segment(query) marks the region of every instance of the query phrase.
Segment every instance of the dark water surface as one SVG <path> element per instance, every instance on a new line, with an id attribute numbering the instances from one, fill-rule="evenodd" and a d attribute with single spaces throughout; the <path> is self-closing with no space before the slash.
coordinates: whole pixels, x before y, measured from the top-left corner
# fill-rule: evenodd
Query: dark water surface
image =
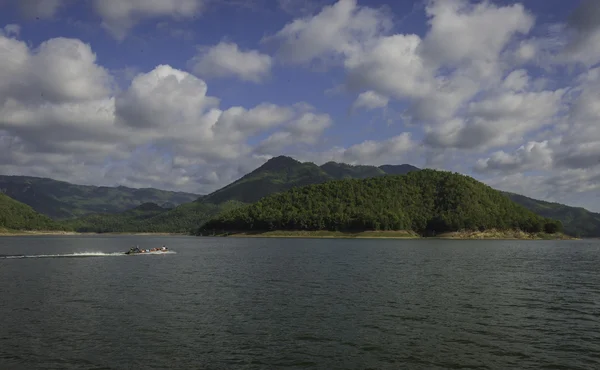
<path id="1" fill-rule="evenodd" d="M 0 258 L 0 369 L 460 369 L 600 369 L 600 241 L 491 241 L 252 239 L 114 236 L 108 237 L 0 237 L 0 255 L 47 255 L 43 258 Z M 151 247 L 166 244 L 178 253 L 169 255 L 149 256 L 100 255 L 69 258 L 51 255 L 91 252 L 116 253 L 135 245 Z"/>

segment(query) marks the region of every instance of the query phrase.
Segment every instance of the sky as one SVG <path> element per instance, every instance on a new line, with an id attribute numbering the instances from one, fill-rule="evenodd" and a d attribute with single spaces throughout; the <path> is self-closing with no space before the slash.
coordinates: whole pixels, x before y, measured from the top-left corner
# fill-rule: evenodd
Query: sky
<path id="1" fill-rule="evenodd" d="M 161 188 L 206 194 L 234 181 L 274 156 L 283 155 L 320 164 L 330 161 L 374 165 L 407 163 L 423 168 L 441 169 L 463 173 L 501 190 L 600 211 L 600 7 L 596 1 L 530 0 L 515 1 L 423 0 L 336 0 L 0 0 L 0 174 L 48 177 L 80 184 Z"/>

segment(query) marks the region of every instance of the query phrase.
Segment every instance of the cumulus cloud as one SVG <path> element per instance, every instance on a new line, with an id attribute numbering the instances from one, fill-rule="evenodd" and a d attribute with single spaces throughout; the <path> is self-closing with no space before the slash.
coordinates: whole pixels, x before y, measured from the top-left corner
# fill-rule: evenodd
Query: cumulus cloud
<path id="1" fill-rule="evenodd" d="M 314 145 L 323 133 L 323 131 L 332 125 L 332 118 L 327 114 L 318 114 L 311 112 L 305 112 L 282 128 L 282 130 L 275 132 L 265 139 L 261 141 L 255 150 L 255 152 L 261 155 L 269 155 L 276 156 L 285 148 L 297 144 L 301 144 Z"/>
<path id="2" fill-rule="evenodd" d="M 250 108 L 239 106 L 220 108 L 220 100 L 208 94 L 207 84 L 200 78 L 167 65 L 159 65 L 150 71 L 138 73 L 124 90 L 113 89 L 111 74 L 96 63 L 96 57 L 89 45 L 74 39 L 58 38 L 47 40 L 34 50 L 18 39 L 0 36 L 0 153 L 4 154 L 0 166 L 0 172 L 56 177 L 69 181 L 110 185 L 149 186 L 207 192 L 235 179 L 265 160 L 264 156 L 254 153 L 247 139 L 262 133 L 280 130 L 305 143 L 314 143 L 332 120 L 329 116 L 306 110 L 306 105 L 281 106 L 266 102 Z"/>
<path id="3" fill-rule="evenodd" d="M 339 90 L 348 93 L 359 93 L 352 107 L 370 109 L 386 106 L 391 101 L 401 102 L 406 108 L 402 114 L 406 121 L 420 126 L 424 134 L 422 140 L 429 161 L 438 162 L 463 152 L 473 157 L 497 149 L 489 156 L 472 160 L 470 167 L 482 174 L 508 174 L 520 171 L 546 171 L 546 180 L 556 168 L 590 170 L 600 164 L 600 108 L 597 98 L 600 94 L 599 69 L 586 71 L 569 85 L 544 77 L 532 78 L 530 66 L 540 67 L 551 76 L 558 67 L 574 63 L 592 66 L 600 60 L 596 44 L 600 43 L 599 9 L 594 1 L 583 1 L 565 23 L 541 24 L 536 36 L 529 35 L 536 25 L 536 17 L 525 8 L 526 3 L 502 4 L 486 1 L 448 0 L 430 0 L 425 5 L 428 28 L 424 35 L 391 32 L 389 15 L 382 11 L 356 2 L 341 0 L 315 14 L 296 19 L 267 39 L 278 44 L 276 57 L 284 63 L 306 64 L 314 60 L 329 59 L 331 67 L 341 67 L 346 72 L 344 84 Z M 348 148 L 330 152 L 330 157 L 352 159 Z M 362 145 L 364 157 L 370 157 L 365 148 L 385 147 L 384 141 Z M 594 176 L 581 178 L 588 182 Z"/>
<path id="4" fill-rule="evenodd" d="M 326 58 L 331 57 L 338 53 L 348 53 L 355 49 L 360 47 L 360 43 L 369 40 L 380 32 L 391 27 L 391 22 L 388 15 L 381 10 L 367 7 L 359 7 L 356 0 L 340 0 L 336 3 L 325 7 L 316 15 L 296 19 L 286 25 L 274 35 L 265 38 L 264 42 L 275 42 L 278 46 L 277 57 L 286 63 L 299 64 L 306 63 L 316 58 Z"/>
<path id="5" fill-rule="evenodd" d="M 234 43 L 224 42 L 218 44 L 209 48 L 203 48 L 189 63 L 193 72 L 201 78 L 212 77 L 224 77 L 235 76 L 246 81 L 259 82 L 268 75 L 272 64 L 271 57 L 254 50 L 243 51 L 239 49 L 238 45 Z"/>
<path id="6" fill-rule="evenodd" d="M 353 104 L 354 109 L 364 108 L 369 110 L 379 108 L 383 108 L 387 106 L 390 99 L 371 90 L 369 90 L 360 94 Z"/>
<path id="7" fill-rule="evenodd" d="M 21 29 L 21 27 L 17 24 L 9 24 L 5 26 L 3 30 L 1 28 L 0 30 L 0 34 L 4 33 L 3 34 L 10 37 L 11 36 L 19 36 Z"/>
<path id="8" fill-rule="evenodd" d="M 494 152 L 488 159 L 479 159 L 475 164 L 474 169 L 479 172 L 497 171 L 504 172 L 518 172 L 522 171 L 548 169 L 552 164 L 552 151 L 548 145 L 548 141 L 542 142 L 530 142 L 518 148 L 514 154 L 510 154 L 503 151 Z"/>
<path id="9" fill-rule="evenodd" d="M 406 132 L 381 141 L 368 140 L 346 147 L 335 146 L 325 151 L 303 152 L 297 154 L 298 158 L 305 161 L 311 161 L 317 164 L 322 164 L 331 161 L 353 164 L 379 165 L 388 164 L 413 163 L 420 154 L 418 143 L 414 141 L 410 133 Z"/>
<path id="10" fill-rule="evenodd" d="M 145 19 L 167 16 L 179 19 L 191 18 L 203 10 L 204 0 L 94 0 L 94 8 L 103 20 L 102 24 L 115 38 L 120 40 L 124 39 L 128 31 L 132 28 L 139 22 Z"/>
<path id="11" fill-rule="evenodd" d="M 600 174 L 600 69 L 598 8 L 595 1 L 583 1 L 563 22 L 544 23 L 527 9 L 527 3 L 457 0 L 429 0 L 424 2 L 425 30 L 419 34 L 402 31 L 389 9 L 354 0 L 315 1 L 316 8 L 301 2 L 280 0 L 280 8 L 300 15 L 260 41 L 274 52 L 269 56 L 251 48 L 226 41 L 200 49 L 188 63 L 189 73 L 157 61 L 154 68 L 135 69 L 122 89 L 115 88 L 115 74 L 99 65 L 91 46 L 77 39 L 53 38 L 33 47 L 19 40 L 20 28 L 16 25 L 5 26 L 0 33 L 0 171 L 42 175 L 59 174 L 68 180 L 164 187 L 200 191 L 217 188 L 255 168 L 273 155 L 286 154 L 321 163 L 331 160 L 357 164 L 411 163 L 472 172 L 492 186 L 521 190 L 527 195 L 568 199 L 573 193 L 588 194 L 596 190 Z M 334 70 L 328 77 L 338 93 L 335 99 L 350 95 L 353 110 L 400 109 L 394 135 L 373 131 L 381 139 L 339 143 L 347 138 L 331 130 L 334 117 L 302 104 L 282 106 L 268 101 L 253 106 L 222 106 L 221 100 L 210 91 L 205 79 L 232 77 L 256 83 L 273 78 L 272 67 L 310 67 L 316 62 Z M 207 0 L 92 0 L 105 28 L 117 39 L 123 39 L 133 27 L 145 20 L 167 18 L 169 22 L 192 18 L 204 12 Z M 21 8 L 42 18 L 54 17 L 66 0 L 20 1 Z"/>

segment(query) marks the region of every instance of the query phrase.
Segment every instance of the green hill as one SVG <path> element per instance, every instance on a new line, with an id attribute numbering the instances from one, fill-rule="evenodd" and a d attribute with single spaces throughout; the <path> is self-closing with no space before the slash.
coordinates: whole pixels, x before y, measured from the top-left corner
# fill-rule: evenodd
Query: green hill
<path id="1" fill-rule="evenodd" d="M 40 214 L 27 205 L 13 199 L 4 194 L 0 193 L 0 230 L 61 230 L 61 227 L 48 217 Z"/>
<path id="2" fill-rule="evenodd" d="M 6 176 L 0 175 L 0 192 L 4 193 L 14 199 L 30 206 L 35 210 L 54 219 L 68 219 L 94 213 L 115 213 L 122 212 L 148 202 L 171 207 L 196 200 L 199 196 L 191 193 L 165 191 L 152 188 L 136 189 L 122 186 L 116 187 L 77 185 L 66 182 L 45 178 L 22 176 Z"/>
<path id="3" fill-rule="evenodd" d="M 200 228 L 199 233 L 222 232 L 249 232 L 279 230 L 329 230 L 348 231 L 383 230 L 410 230 L 423 235 L 428 235 L 463 230 L 511 230 L 518 229 L 532 233 L 543 232 L 554 233 L 562 229 L 560 222 L 541 217 L 513 202 L 498 191 L 470 177 L 453 173 L 426 169 L 412 172 L 402 176 L 387 176 L 364 179 L 347 179 L 296 188 L 266 197 L 253 204 L 223 213 L 207 222 Z"/>
<path id="4" fill-rule="evenodd" d="M 230 200 L 219 205 L 199 202 L 186 203 L 172 209 L 166 209 L 152 203 L 146 203 L 125 212 L 114 214 L 93 214 L 70 220 L 66 220 L 62 222 L 65 228 L 79 232 L 85 232 L 106 233 L 111 232 L 134 233 L 143 232 L 166 233 L 188 233 L 210 218 L 224 211 L 243 205 Z"/>
<path id="5" fill-rule="evenodd" d="M 600 214 L 592 212 L 580 207 L 572 207 L 557 203 L 538 200 L 512 193 L 506 192 L 502 193 L 515 202 L 525 207 L 535 213 L 542 216 L 560 220 L 564 227 L 566 233 L 579 237 L 600 237 Z"/>

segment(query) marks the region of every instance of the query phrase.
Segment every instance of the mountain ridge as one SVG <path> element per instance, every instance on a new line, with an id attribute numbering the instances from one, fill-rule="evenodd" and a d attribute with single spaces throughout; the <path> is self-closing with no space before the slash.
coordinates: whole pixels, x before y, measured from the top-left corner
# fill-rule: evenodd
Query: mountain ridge
<path id="1" fill-rule="evenodd" d="M 422 170 L 409 164 L 372 166 L 368 165 L 353 165 L 329 161 L 319 166 L 311 162 L 301 162 L 289 156 L 276 156 L 255 169 L 229 184 L 207 195 L 191 194 L 192 201 L 176 204 L 167 202 L 156 205 L 165 211 L 152 214 L 152 210 L 148 210 L 152 217 L 147 217 L 141 211 L 133 218 L 128 218 L 129 222 L 135 222 L 130 231 L 167 232 L 186 232 L 225 210 L 253 203 L 266 196 L 284 191 L 298 186 L 318 184 L 338 179 L 349 178 L 369 178 L 372 173 L 377 177 L 400 173 L 404 174 Z M 501 192 L 505 196 L 541 216 L 554 218 L 562 221 L 565 231 L 571 235 L 582 237 L 600 237 L 600 214 L 589 211 L 583 208 L 539 200 L 508 192 Z M 104 210 L 87 214 L 101 214 L 107 219 L 140 205 L 145 202 L 140 202 L 120 211 L 108 213 Z M 64 181 L 48 179 L 54 181 L 71 185 Z M 123 189 L 137 189 L 120 186 Z M 112 187 L 105 187 L 107 192 Z"/>
<path id="2" fill-rule="evenodd" d="M 29 176 L 0 175 L 0 192 L 5 194 L 11 198 L 28 205 L 38 212 L 54 219 L 65 219 L 74 218 L 94 213 L 118 213 L 148 202 L 164 204 L 177 205 L 198 199 L 201 195 L 190 193 L 169 191 L 152 188 L 133 188 L 122 186 L 111 187 L 107 186 L 83 185 L 73 184 L 65 181 L 48 178 Z"/>

